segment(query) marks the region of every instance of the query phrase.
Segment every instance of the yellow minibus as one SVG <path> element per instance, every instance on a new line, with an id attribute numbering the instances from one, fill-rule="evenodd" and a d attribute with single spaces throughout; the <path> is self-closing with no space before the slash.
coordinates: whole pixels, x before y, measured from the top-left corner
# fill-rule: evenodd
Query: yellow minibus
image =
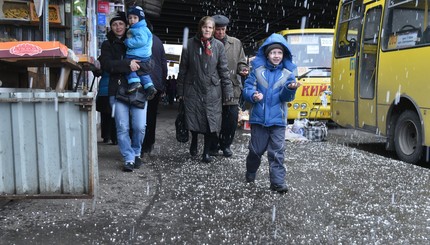
<path id="1" fill-rule="evenodd" d="M 332 95 L 331 100 L 332 120 L 341 126 L 357 129 L 386 137 L 386 149 L 395 151 L 400 160 L 411 163 L 418 163 L 425 155 L 428 161 L 428 147 L 430 143 L 430 77 L 427 73 L 430 69 L 427 61 L 430 56 L 430 23 L 429 12 L 430 0 L 341 0 L 339 5 L 335 29 L 331 84 Z"/>
<path id="2" fill-rule="evenodd" d="M 295 29 L 293 30 L 285 30 L 277 32 L 285 37 L 293 55 L 293 61 L 297 66 L 297 70 L 296 79 L 303 85 L 298 88 L 294 101 L 288 103 L 288 120 L 303 118 L 323 120 L 328 120 L 331 118 L 330 103 L 330 89 L 331 66 L 334 29 Z"/>

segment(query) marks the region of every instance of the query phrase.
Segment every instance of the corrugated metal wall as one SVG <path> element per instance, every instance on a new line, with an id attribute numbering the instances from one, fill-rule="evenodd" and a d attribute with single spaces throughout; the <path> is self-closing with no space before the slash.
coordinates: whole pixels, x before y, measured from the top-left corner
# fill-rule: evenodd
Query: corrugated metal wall
<path id="1" fill-rule="evenodd" d="M 70 92 L 62 93 L 38 91 L 14 90 L 0 88 L 0 198 L 61 198 L 92 197 L 98 181 L 97 154 L 97 135 L 93 93 L 83 94 L 79 92 Z"/>

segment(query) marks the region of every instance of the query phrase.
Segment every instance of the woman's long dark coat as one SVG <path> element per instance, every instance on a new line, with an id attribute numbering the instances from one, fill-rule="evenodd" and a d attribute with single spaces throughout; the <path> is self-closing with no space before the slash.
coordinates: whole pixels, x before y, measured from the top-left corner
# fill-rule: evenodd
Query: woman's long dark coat
<path id="1" fill-rule="evenodd" d="M 185 106 L 186 118 L 186 122 L 189 130 L 203 133 L 212 132 L 219 132 L 221 128 L 222 116 L 222 103 L 223 99 L 229 99 L 233 97 L 233 92 L 232 83 L 229 77 L 229 71 L 227 67 L 227 61 L 223 44 L 214 38 L 211 38 L 212 56 L 207 55 L 199 38 L 195 37 L 187 40 L 187 48 L 183 48 L 177 81 L 177 96 L 183 96 Z"/>

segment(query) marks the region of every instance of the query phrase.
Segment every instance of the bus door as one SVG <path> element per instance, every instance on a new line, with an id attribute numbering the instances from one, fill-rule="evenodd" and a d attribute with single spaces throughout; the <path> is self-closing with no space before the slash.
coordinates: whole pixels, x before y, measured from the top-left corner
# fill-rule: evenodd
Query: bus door
<path id="1" fill-rule="evenodd" d="M 357 114 L 356 117 L 356 125 L 357 127 L 376 132 L 377 130 L 377 116 L 376 95 L 378 72 L 377 66 L 378 62 L 378 57 L 379 43 L 382 8 L 379 2 L 370 4 L 364 6 L 364 15 L 362 32 L 360 36 L 360 43 L 358 51 L 359 55 L 357 67 L 357 76 L 356 97 L 355 106 Z"/>
<path id="2" fill-rule="evenodd" d="M 357 99 L 356 76 L 357 44 L 358 37 L 361 30 L 361 25 L 363 9 L 363 0 L 346 0 L 341 2 L 339 13 L 338 21 L 336 25 L 334 53 L 331 76 L 332 90 L 331 106 L 332 110 L 332 120 L 340 125 L 348 127 L 356 127 L 357 118 L 357 112 L 356 103 Z"/>

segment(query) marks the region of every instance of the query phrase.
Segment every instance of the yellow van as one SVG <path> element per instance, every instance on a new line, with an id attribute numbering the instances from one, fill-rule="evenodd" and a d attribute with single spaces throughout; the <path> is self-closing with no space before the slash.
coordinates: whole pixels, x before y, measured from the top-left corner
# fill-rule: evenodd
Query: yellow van
<path id="1" fill-rule="evenodd" d="M 325 120 L 331 119 L 330 100 L 330 88 L 331 68 L 333 41 L 334 29 L 297 29 L 293 30 L 285 30 L 277 32 L 285 37 L 293 55 L 293 61 L 297 66 L 296 80 L 302 84 L 296 92 L 295 100 L 289 103 L 288 118 L 290 120 L 302 118 Z"/>
<path id="2" fill-rule="evenodd" d="M 425 156 L 428 161 L 430 138 L 430 104 L 429 95 L 430 89 L 428 59 L 430 55 L 430 25 L 429 12 L 430 0 L 341 0 L 339 6 L 335 29 L 331 84 L 332 95 L 331 100 L 332 120 L 341 126 L 362 130 L 386 137 L 386 149 L 395 151 L 400 160 L 411 163 L 417 163 Z"/>

